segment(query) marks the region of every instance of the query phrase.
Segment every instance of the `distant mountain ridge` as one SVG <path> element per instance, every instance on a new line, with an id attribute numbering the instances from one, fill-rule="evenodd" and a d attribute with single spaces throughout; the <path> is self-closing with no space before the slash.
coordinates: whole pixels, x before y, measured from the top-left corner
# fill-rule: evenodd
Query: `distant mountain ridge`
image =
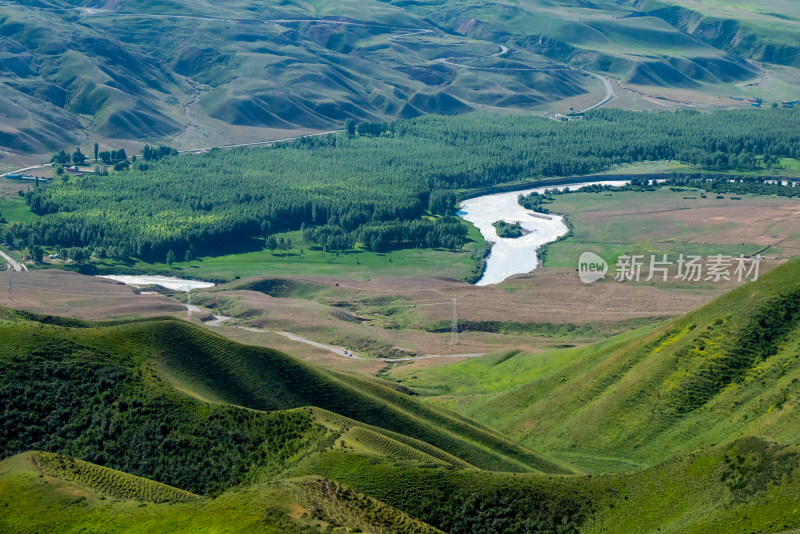
<path id="1" fill-rule="evenodd" d="M 3 6 L 0 25 L 0 157 L 40 154 L 99 139 L 105 147 L 165 140 L 183 149 L 281 137 L 287 133 L 340 128 L 345 119 L 388 120 L 429 114 L 459 114 L 475 110 L 542 112 L 543 106 L 577 97 L 603 93 L 600 83 L 586 71 L 602 74 L 631 85 L 702 91 L 706 86 L 723 87 L 757 78 L 760 72 L 750 59 L 791 67 L 798 63 L 798 47 L 790 43 L 796 23 L 793 12 L 745 21 L 690 10 L 679 2 L 585 2 L 537 0 L 523 4 L 503 1 L 469 5 L 451 0 L 391 1 L 365 0 L 268 3 L 264 2 L 104 1 L 27 0 Z"/>

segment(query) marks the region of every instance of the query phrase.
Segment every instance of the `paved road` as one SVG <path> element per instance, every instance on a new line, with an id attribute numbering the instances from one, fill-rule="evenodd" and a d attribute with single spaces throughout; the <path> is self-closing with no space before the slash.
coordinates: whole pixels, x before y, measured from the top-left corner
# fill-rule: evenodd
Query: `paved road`
<path id="1" fill-rule="evenodd" d="M 605 89 L 605 95 L 603 99 L 589 107 L 581 111 L 583 113 L 599 107 L 609 102 L 614 99 L 616 95 L 610 81 L 606 77 L 593 73 L 589 73 L 591 74 L 599 79 L 603 82 Z"/>
<path id="2" fill-rule="evenodd" d="M 3 257 L 15 271 L 22 271 L 23 269 L 26 271 L 28 270 L 26 266 L 15 261 L 11 256 L 4 252 L 5 251 L 0 250 L 0 257 Z"/>

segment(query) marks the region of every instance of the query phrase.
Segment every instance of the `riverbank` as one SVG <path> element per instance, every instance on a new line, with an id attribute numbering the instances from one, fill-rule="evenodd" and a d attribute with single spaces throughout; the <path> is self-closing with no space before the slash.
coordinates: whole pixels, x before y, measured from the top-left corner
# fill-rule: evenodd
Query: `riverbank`
<path id="1" fill-rule="evenodd" d="M 521 206 L 518 202 L 519 195 L 526 195 L 536 192 L 541 194 L 547 189 L 557 188 L 562 189 L 569 185 L 560 186 L 550 183 L 529 189 L 485 195 L 463 200 L 458 215 L 477 227 L 487 242 L 493 242 L 491 252 L 486 261 L 486 268 L 483 275 L 475 284 L 480 286 L 500 283 L 513 275 L 527 273 L 535 269 L 539 263 L 537 252 L 540 247 L 553 242 L 570 231 L 562 216 L 551 213 L 545 217 Z M 496 221 L 518 222 L 527 233 L 521 237 L 511 238 L 502 238 L 498 236 L 494 225 Z M 581 186 L 588 185 L 618 184 L 624 180 L 595 181 L 574 183 Z"/>

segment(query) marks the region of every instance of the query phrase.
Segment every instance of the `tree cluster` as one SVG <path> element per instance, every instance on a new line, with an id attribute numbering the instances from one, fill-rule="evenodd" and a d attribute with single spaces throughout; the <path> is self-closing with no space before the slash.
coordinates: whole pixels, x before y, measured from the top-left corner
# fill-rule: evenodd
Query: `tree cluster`
<path id="1" fill-rule="evenodd" d="M 590 174 L 619 164 L 666 159 L 718 169 L 774 165 L 783 157 L 800 157 L 800 111 L 791 109 L 706 112 L 687 111 L 654 113 L 598 110 L 586 114 L 585 120 L 563 123 L 532 116 L 503 117 L 475 114 L 456 117 L 427 116 L 393 123 L 364 123 L 354 126 L 356 135 L 336 134 L 304 138 L 259 149 L 212 150 L 200 155 L 163 158 L 173 150 L 151 149 L 149 161 L 134 164 L 130 171 L 107 178 L 61 182 L 25 195 L 29 206 L 42 218 L 8 230 L 28 245 L 105 248 L 112 254 L 162 260 L 171 249 L 178 258 L 193 244 L 201 254 L 225 252 L 270 234 L 307 227 L 309 241 L 330 250 L 343 250 L 359 243 L 374 251 L 409 246 L 459 247 L 459 232 L 442 231 L 424 216 L 453 214 L 457 192 L 511 181 Z M 110 164 L 126 155 L 118 151 L 106 157 Z"/>

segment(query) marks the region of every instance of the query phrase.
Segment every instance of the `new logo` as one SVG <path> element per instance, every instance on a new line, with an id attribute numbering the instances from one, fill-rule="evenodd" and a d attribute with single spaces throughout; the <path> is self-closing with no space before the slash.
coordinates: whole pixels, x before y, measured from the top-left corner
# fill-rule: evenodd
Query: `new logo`
<path id="1" fill-rule="evenodd" d="M 599 280 L 603 279 L 608 271 L 608 264 L 603 258 L 591 252 L 585 252 L 580 255 L 578 270 L 580 280 L 586 284 L 590 284 Z"/>

